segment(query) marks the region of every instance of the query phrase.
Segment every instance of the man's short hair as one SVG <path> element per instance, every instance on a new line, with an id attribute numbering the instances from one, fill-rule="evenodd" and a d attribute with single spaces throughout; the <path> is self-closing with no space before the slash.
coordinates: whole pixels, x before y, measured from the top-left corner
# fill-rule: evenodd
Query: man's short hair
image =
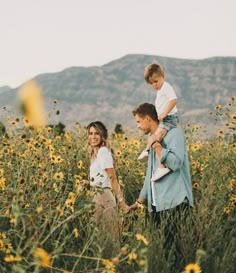
<path id="1" fill-rule="evenodd" d="M 145 103 L 141 104 L 132 111 L 134 117 L 135 116 L 137 115 L 143 118 L 148 115 L 148 116 L 152 118 L 153 120 L 158 122 L 158 118 L 155 106 L 152 104 L 148 103 Z"/>

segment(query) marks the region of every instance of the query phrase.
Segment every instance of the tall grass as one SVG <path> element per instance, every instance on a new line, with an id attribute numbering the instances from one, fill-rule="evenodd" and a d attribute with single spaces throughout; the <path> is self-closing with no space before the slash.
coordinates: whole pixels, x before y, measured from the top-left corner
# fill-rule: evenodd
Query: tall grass
<path id="1" fill-rule="evenodd" d="M 93 210 L 92 197 L 95 192 L 80 187 L 80 179 L 87 178 L 89 164 L 85 149 L 85 130 L 78 126 L 69 132 L 60 135 L 50 127 L 45 127 L 39 131 L 25 126 L 23 120 L 19 117 L 9 120 L 11 126 L 1 138 L 0 149 L 0 272 L 26 273 L 31 272 L 110 272 L 123 272 L 127 273 L 138 272 L 169 273 L 173 258 L 171 253 L 167 258 L 163 247 L 164 234 L 162 229 L 156 230 L 151 228 L 148 215 L 145 208 L 139 208 L 136 214 L 125 215 L 119 210 L 119 221 L 120 236 L 118 241 L 114 242 L 90 221 Z M 175 272 L 199 273 L 198 268 L 194 266 L 199 265 L 203 272 L 234 273 L 236 268 L 236 254 L 235 250 L 236 240 L 235 228 L 236 180 L 236 149 L 235 140 L 236 116 L 233 112 L 234 98 L 230 98 L 230 105 L 226 109 L 216 105 L 214 116 L 222 123 L 222 129 L 215 133 L 215 138 L 202 140 L 199 136 L 202 129 L 195 125 L 189 125 L 184 128 L 187 139 L 194 195 L 194 206 L 192 214 L 181 228 L 181 245 L 183 256 L 181 261 L 176 265 Z M 144 178 L 146 165 L 137 161 L 137 156 L 145 145 L 145 138 L 129 134 L 113 134 L 110 140 L 116 159 L 116 166 L 119 182 L 125 194 L 128 205 L 132 204 L 138 196 Z M 189 270 L 188 264 L 193 264 L 193 270 Z"/>

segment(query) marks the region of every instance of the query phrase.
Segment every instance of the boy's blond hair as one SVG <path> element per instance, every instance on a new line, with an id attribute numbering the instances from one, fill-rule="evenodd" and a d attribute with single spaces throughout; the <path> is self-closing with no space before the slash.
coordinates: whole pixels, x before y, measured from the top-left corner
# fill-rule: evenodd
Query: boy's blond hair
<path id="1" fill-rule="evenodd" d="M 149 78 L 152 77 L 153 74 L 158 74 L 156 75 L 164 77 L 164 71 L 160 65 L 156 63 L 152 63 L 145 67 L 144 72 L 144 78 L 147 83 L 150 84 Z"/>

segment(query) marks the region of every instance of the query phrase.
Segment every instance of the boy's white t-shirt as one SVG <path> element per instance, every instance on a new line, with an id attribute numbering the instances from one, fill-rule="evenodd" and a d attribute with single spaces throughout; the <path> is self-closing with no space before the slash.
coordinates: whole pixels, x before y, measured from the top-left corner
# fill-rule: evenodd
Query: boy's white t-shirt
<path id="1" fill-rule="evenodd" d="M 90 184 L 91 186 L 95 186 L 102 187 L 102 188 L 107 187 L 111 188 L 111 184 L 110 179 L 107 174 L 105 170 L 105 169 L 110 168 L 114 168 L 113 164 L 113 160 L 111 152 L 107 147 L 102 147 L 98 150 L 97 157 L 94 162 L 90 165 Z"/>
<path id="2" fill-rule="evenodd" d="M 157 92 L 155 102 L 155 107 L 158 115 L 164 112 L 170 100 L 177 99 L 176 93 L 175 92 L 173 88 L 168 82 L 164 81 L 164 82 L 160 90 L 157 90 Z M 168 115 L 172 115 L 176 113 L 177 113 L 177 108 L 175 105 L 172 110 L 168 113 Z"/>

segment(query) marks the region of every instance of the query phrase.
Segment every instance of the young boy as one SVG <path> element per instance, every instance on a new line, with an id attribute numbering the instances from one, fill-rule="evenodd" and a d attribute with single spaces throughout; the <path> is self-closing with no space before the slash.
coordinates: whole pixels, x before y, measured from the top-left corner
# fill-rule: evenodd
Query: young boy
<path id="1" fill-rule="evenodd" d="M 178 117 L 176 103 L 177 105 L 177 97 L 175 92 L 171 85 L 165 81 L 165 74 L 163 70 L 159 64 L 154 63 L 147 66 L 144 70 L 144 77 L 145 81 L 153 87 L 157 92 L 155 101 L 155 105 L 158 116 L 159 122 L 159 126 L 154 135 L 150 136 L 146 149 L 142 152 L 138 158 L 140 160 L 142 160 L 148 156 L 148 152 L 152 144 L 159 142 L 163 139 L 167 132 L 172 128 L 176 127 L 178 122 Z M 156 181 L 165 175 L 170 172 L 170 169 L 165 167 L 160 161 L 161 154 L 157 154 L 158 164 L 157 168 L 151 179 L 152 181 Z"/>

